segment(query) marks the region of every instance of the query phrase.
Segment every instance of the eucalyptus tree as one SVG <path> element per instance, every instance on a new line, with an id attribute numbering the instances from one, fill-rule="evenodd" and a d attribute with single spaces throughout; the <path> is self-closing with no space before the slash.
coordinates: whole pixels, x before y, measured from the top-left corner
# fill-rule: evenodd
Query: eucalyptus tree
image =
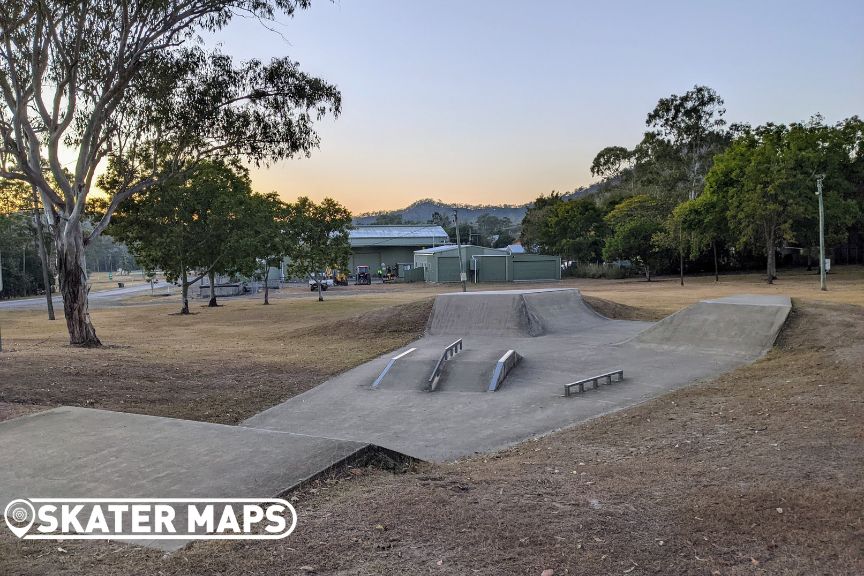
<path id="1" fill-rule="evenodd" d="M 220 161 L 207 161 L 198 164 L 195 169 L 183 176 L 161 182 L 134 196 L 118 208 L 107 231 L 112 237 L 127 244 L 138 262 L 148 270 L 162 270 L 168 280 L 180 282 L 182 297 L 181 314 L 189 314 L 189 288 L 206 276 L 210 279 L 210 306 L 216 306 L 214 285 L 216 273 L 232 273 L 246 268 L 248 239 L 256 233 L 248 216 L 248 206 L 252 196 L 248 172 L 241 167 Z"/>
<path id="2" fill-rule="evenodd" d="M 288 207 L 275 192 L 265 194 L 254 194 L 247 199 L 241 214 L 244 230 L 235 244 L 236 248 L 237 271 L 247 276 L 261 278 L 264 285 L 264 304 L 269 306 L 269 269 L 278 265 L 295 241 L 287 221 L 289 211 Z"/>
<path id="3" fill-rule="evenodd" d="M 697 85 L 682 95 L 673 95 L 660 99 L 652 112 L 647 115 L 646 124 L 651 130 L 647 134 L 643 146 L 652 140 L 660 140 L 671 146 L 684 169 L 685 178 L 680 183 L 686 191 L 687 199 L 693 200 L 702 192 L 705 176 L 710 168 L 713 156 L 728 145 L 729 136 L 726 128 L 724 101 L 711 87 Z"/>
<path id="4" fill-rule="evenodd" d="M 331 198 L 326 198 L 318 204 L 306 197 L 301 197 L 295 202 L 288 205 L 286 223 L 288 236 L 291 240 L 286 247 L 289 263 L 288 267 L 292 275 L 307 277 L 312 276 L 316 281 L 317 285 L 318 301 L 324 301 L 321 281 L 322 273 L 328 270 L 343 270 L 347 268 L 350 251 L 348 239 L 348 231 L 352 223 L 351 213 L 343 206 Z"/>
<path id="5" fill-rule="evenodd" d="M 828 227 L 829 239 L 839 243 L 844 233 L 858 216 L 858 207 L 853 198 L 843 196 L 855 191 L 855 183 L 849 180 L 849 168 L 856 160 L 855 144 L 842 137 L 842 128 L 825 126 L 818 115 L 808 122 L 785 125 L 766 124 L 745 132 L 734 141 L 727 151 L 717 157 L 707 179 L 705 193 L 716 196 L 721 204 L 727 207 L 727 215 L 730 231 L 739 246 L 752 245 L 766 255 L 766 277 L 769 284 L 776 278 L 776 250 L 782 243 L 798 241 L 809 244 L 812 232 L 806 229 L 815 226 L 816 203 L 814 196 L 816 175 L 825 175 L 825 205 L 836 220 Z"/>
<path id="6" fill-rule="evenodd" d="M 313 124 L 327 114 L 338 115 L 341 101 L 337 87 L 302 72 L 296 63 L 287 58 L 237 63 L 228 55 L 205 51 L 199 35 L 223 29 L 237 14 L 266 20 L 307 7 L 310 0 L 3 0 L 0 19 L 0 176 L 27 182 L 39 191 L 56 247 L 58 273 L 71 345 L 98 346 L 100 342 L 89 317 L 85 247 L 102 233 L 121 204 L 135 194 L 192 169 L 200 160 L 239 157 L 257 164 L 310 153 L 319 143 Z M 101 163 L 109 159 L 115 176 L 105 211 L 88 234 L 82 227 L 88 199 Z M 67 150 L 74 156 L 67 165 Z"/>
<path id="7" fill-rule="evenodd" d="M 663 253 L 663 246 L 655 241 L 655 237 L 663 230 L 664 218 L 669 209 L 659 200 L 649 195 L 642 194 L 626 198 L 615 206 L 605 217 L 605 221 L 611 229 L 611 233 L 606 239 L 603 249 L 604 260 L 629 260 L 642 266 L 647 281 L 651 282 L 651 271 L 656 268 Z"/>

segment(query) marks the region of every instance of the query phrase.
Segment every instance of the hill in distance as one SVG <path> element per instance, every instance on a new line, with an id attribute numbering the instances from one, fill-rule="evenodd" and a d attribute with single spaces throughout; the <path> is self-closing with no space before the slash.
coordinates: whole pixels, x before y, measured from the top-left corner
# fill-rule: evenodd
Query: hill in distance
<path id="1" fill-rule="evenodd" d="M 388 211 L 379 211 L 362 214 L 354 218 L 354 225 L 368 225 L 373 224 L 380 218 L 391 221 L 400 216 L 403 223 L 426 223 L 432 220 L 433 214 L 437 212 L 452 219 L 454 209 L 458 208 L 460 221 L 473 222 L 482 215 L 489 215 L 501 218 L 508 218 L 515 223 L 520 223 L 532 203 L 527 203 L 520 205 L 503 204 L 499 205 L 471 205 L 448 203 L 432 199 L 422 199 L 413 203 L 406 208 Z M 563 195 L 564 200 L 569 200 L 586 197 L 594 194 L 601 190 L 602 183 L 597 183 L 585 188 L 580 188 Z"/>

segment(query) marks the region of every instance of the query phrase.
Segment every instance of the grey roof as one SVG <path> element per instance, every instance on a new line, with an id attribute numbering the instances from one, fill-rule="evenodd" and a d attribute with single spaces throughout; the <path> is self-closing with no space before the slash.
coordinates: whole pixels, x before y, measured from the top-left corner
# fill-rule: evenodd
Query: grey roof
<path id="1" fill-rule="evenodd" d="M 426 254 L 429 253 L 434 253 L 448 251 L 457 249 L 459 247 L 455 244 L 450 244 L 448 245 L 443 245 L 416 251 L 418 253 Z M 463 244 L 462 248 L 469 246 Z"/>
<path id="2" fill-rule="evenodd" d="M 440 225 L 371 225 L 367 226 L 357 226 L 349 231 L 349 239 L 365 239 L 406 238 L 415 238 L 420 237 L 425 238 L 434 237 L 447 238 L 448 236 L 445 230 Z"/>

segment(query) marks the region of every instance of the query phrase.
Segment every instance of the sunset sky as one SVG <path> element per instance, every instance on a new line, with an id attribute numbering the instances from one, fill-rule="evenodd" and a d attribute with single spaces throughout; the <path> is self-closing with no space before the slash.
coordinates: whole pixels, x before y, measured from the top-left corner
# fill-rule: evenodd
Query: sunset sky
<path id="1" fill-rule="evenodd" d="M 398 208 L 425 197 L 464 203 L 525 203 L 542 193 L 570 190 L 593 182 L 588 168 L 596 152 L 607 145 L 633 146 L 641 139 L 645 117 L 658 99 L 705 83 L 726 99 L 727 120 L 752 123 L 801 121 L 820 111 L 830 123 L 864 111 L 864 1 L 807 2 L 781 1 L 618 2 L 451 0 L 424 2 L 409 0 L 317 0 L 313 7 L 275 25 L 276 33 L 253 21 L 237 19 L 214 39 L 237 58 L 290 56 L 311 72 L 339 86 L 343 96 L 343 115 L 320 125 L 322 145 L 311 157 L 288 161 L 253 174 L 257 190 L 279 192 L 284 198 L 332 196 L 356 212 Z"/>

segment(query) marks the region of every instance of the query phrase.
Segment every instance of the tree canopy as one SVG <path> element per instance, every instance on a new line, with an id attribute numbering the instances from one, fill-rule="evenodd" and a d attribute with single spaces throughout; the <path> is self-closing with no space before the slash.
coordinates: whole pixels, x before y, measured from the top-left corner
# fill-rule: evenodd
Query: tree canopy
<path id="1" fill-rule="evenodd" d="M 239 157 L 256 165 L 307 154 L 319 144 L 314 123 L 327 114 L 338 115 L 342 100 L 337 87 L 302 72 L 297 64 L 286 57 L 238 63 L 218 51 L 205 52 L 198 35 L 222 29 L 236 14 L 267 19 L 309 6 L 308 0 L 169 0 L 154 2 L 83 0 L 9 0 L 0 14 L 0 134 L 0 177 L 23 180 L 38 188 L 57 249 L 58 272 L 71 344 L 86 346 L 100 345 L 89 317 L 84 246 L 99 236 L 123 202 L 135 194 L 194 169 L 198 162 Z M 110 199 L 89 234 L 82 229 L 88 197 L 100 165 L 107 159 L 113 168 L 115 186 L 105 190 Z M 68 173 L 60 157 L 61 145 L 76 151 Z"/>
<path id="2" fill-rule="evenodd" d="M 294 242 L 287 247 L 289 262 L 288 268 L 292 275 L 315 278 L 318 284 L 317 290 L 319 301 L 323 301 L 323 291 L 321 287 L 322 274 L 329 270 L 347 270 L 350 253 L 348 234 L 352 221 L 351 213 L 343 206 L 331 198 L 326 198 L 318 204 L 306 197 L 301 197 L 295 202 L 288 205 L 286 223 Z"/>

